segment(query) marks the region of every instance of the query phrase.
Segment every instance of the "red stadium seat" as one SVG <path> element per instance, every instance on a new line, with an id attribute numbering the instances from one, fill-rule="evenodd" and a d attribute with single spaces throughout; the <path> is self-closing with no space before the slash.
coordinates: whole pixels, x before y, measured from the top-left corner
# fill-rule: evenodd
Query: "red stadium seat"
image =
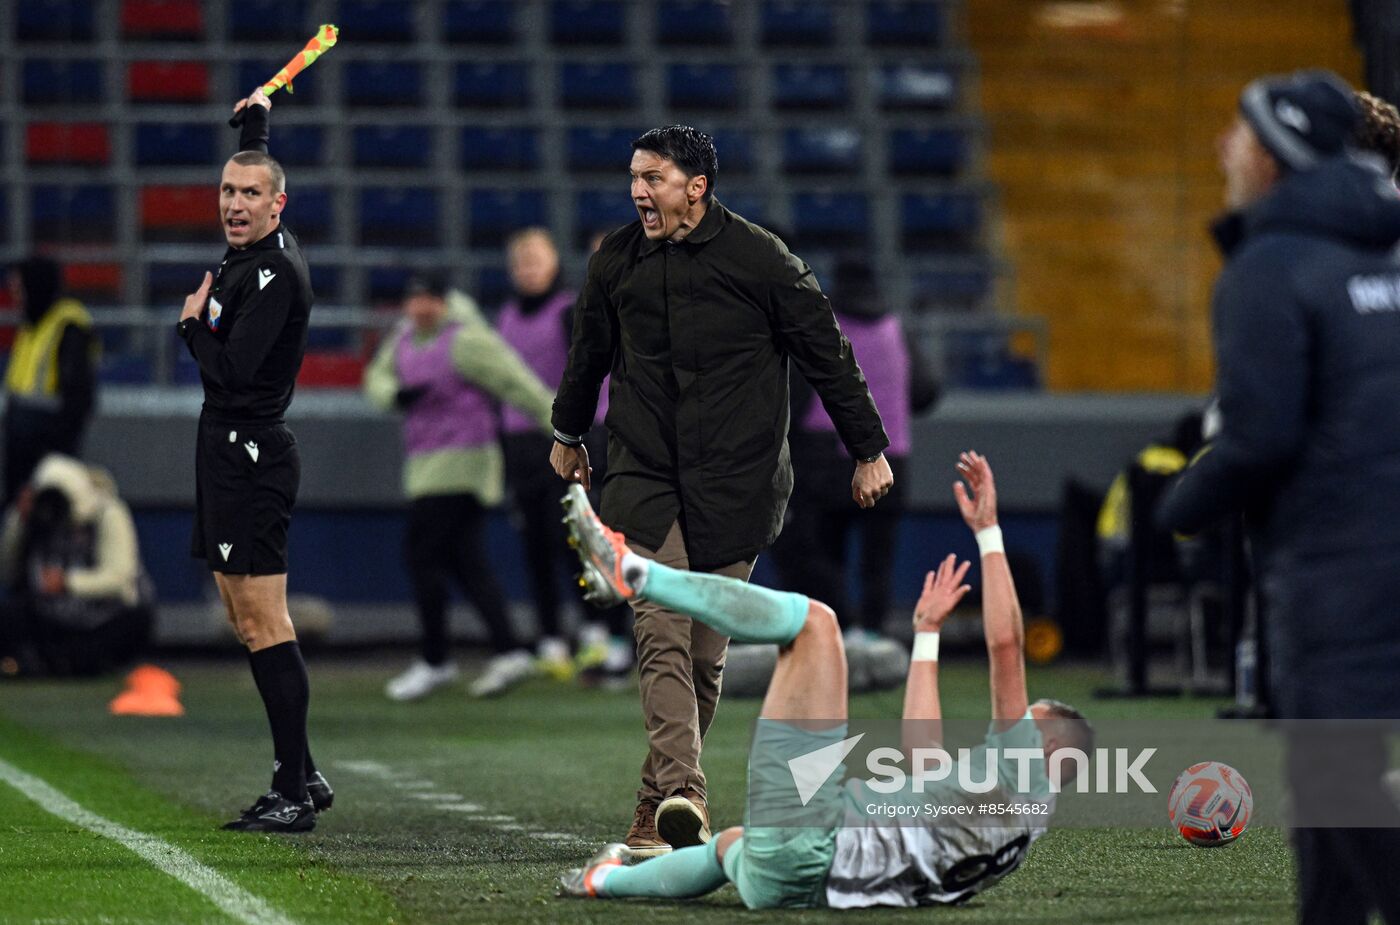
<path id="1" fill-rule="evenodd" d="M 137 61 L 130 64 L 128 70 L 128 96 L 134 102 L 203 102 L 209 99 L 209 77 L 207 65 L 202 62 Z"/>
<path id="2" fill-rule="evenodd" d="M 201 7 L 198 0 L 124 0 L 121 12 L 122 34 L 126 38 L 181 39 L 197 39 L 203 37 L 203 23 Z"/>
<path id="3" fill-rule="evenodd" d="M 64 268 L 64 289 L 75 297 L 89 302 L 100 303 L 114 303 L 120 301 L 122 285 L 123 273 L 121 264 L 102 263 L 80 264 L 67 264 Z"/>
<path id="4" fill-rule="evenodd" d="M 28 124 L 26 136 L 26 161 L 31 164 L 63 164 L 96 165 L 106 164 L 110 158 L 110 142 L 107 126 L 101 123 L 63 123 L 37 122 Z"/>
<path id="5" fill-rule="evenodd" d="M 363 377 L 364 360 L 356 354 L 336 352 L 306 352 L 297 381 L 298 386 L 306 388 L 359 388 Z"/>
<path id="6" fill-rule="evenodd" d="M 214 236 L 217 227 L 218 199 L 216 185 L 212 182 L 206 185 L 180 186 L 149 186 L 142 189 L 140 198 L 143 239 L 162 241 L 181 240 L 192 231 Z"/>

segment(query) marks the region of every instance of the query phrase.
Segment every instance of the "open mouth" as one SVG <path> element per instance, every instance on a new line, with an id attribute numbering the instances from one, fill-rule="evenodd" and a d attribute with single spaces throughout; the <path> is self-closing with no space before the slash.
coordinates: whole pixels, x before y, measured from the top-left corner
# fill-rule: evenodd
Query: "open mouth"
<path id="1" fill-rule="evenodd" d="M 238 218 L 230 218 L 226 220 L 226 226 L 231 233 L 239 233 L 247 230 L 249 224 L 246 219 Z"/>
<path id="2" fill-rule="evenodd" d="M 653 230 L 660 227 L 660 217 L 658 212 L 650 207 L 638 206 L 638 210 L 643 224 L 645 228 Z"/>

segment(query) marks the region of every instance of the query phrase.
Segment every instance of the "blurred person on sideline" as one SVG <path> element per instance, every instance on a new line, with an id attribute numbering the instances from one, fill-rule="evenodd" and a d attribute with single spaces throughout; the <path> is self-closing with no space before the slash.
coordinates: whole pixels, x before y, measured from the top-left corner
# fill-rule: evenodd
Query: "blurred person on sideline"
<path id="1" fill-rule="evenodd" d="M 1394 180 L 1400 173 L 1400 114 L 1395 105 L 1364 91 L 1357 91 L 1355 95 L 1362 117 L 1358 124 L 1354 140 L 1355 145 L 1362 150 L 1376 153 L 1385 160 L 1390 177 Z"/>
<path id="2" fill-rule="evenodd" d="M 364 374 L 363 389 L 376 407 L 401 411 L 406 458 L 402 480 L 409 504 L 404 553 L 422 633 L 419 658 L 385 685 L 386 696 L 397 701 L 415 701 L 456 680 L 460 671 L 450 656 L 448 616 L 449 581 L 455 581 L 487 626 L 493 656 L 469 690 L 477 697 L 497 695 L 534 674 L 534 660 L 517 636 L 485 536 L 487 511 L 501 503 L 504 492 L 503 459 L 499 442 L 495 399 L 525 411 L 521 419 L 544 429 L 549 421 L 550 393 L 483 317 L 472 299 L 435 276 L 420 275 L 410 279 L 403 296 L 403 318 L 393 335 L 386 339 Z"/>
<path id="3" fill-rule="evenodd" d="M 46 257 L 33 256 L 10 267 L 8 283 L 11 299 L 24 315 L 10 353 L 5 379 L 6 401 L 4 429 L 5 447 L 5 503 L 10 504 L 31 476 L 39 461 L 51 453 L 80 456 L 82 439 L 95 404 L 99 344 L 92 327 L 92 318 L 81 303 L 62 294 L 62 270 L 58 263 Z"/>
<path id="4" fill-rule="evenodd" d="M 561 623 L 561 576 L 572 576 L 574 567 L 566 546 L 557 497 L 557 478 L 546 462 L 553 439 L 548 430 L 541 431 L 539 420 L 509 405 L 502 410 L 501 439 L 508 485 L 519 524 L 541 636 L 536 650 L 542 672 L 561 681 L 572 677 L 576 668 Z M 514 294 L 500 309 L 496 322 L 499 333 L 547 387 L 557 390 L 567 359 L 576 293 L 562 286 L 559 253 L 549 232 L 537 226 L 514 233 L 505 245 Z M 603 670 L 604 674 L 625 676 L 631 667 L 633 646 L 626 634 L 629 609 L 621 604 L 607 610 L 605 626 L 590 622 L 580 629 L 578 668 Z M 600 425 L 606 413 L 606 386 L 594 422 Z"/>
<path id="5" fill-rule="evenodd" d="M 1400 196 L 1377 157 L 1351 151 L 1362 116 L 1350 87 L 1329 71 L 1304 71 L 1254 81 L 1241 93 L 1239 114 L 1217 143 L 1229 211 L 1213 228 L 1227 260 L 1214 291 L 1212 311 L 1221 427 L 1167 492 L 1157 513 L 1162 527 L 1193 534 L 1232 513 L 1243 511 L 1267 619 L 1271 701 L 1287 737 L 1287 771 L 1293 799 L 1300 922 L 1365 925 L 1374 910 L 1388 923 L 1400 923 L 1400 812 L 1381 782 L 1388 763 L 1386 734 L 1400 717 L 1400 610 L 1400 575 L 1393 566 L 1400 554 L 1400 331 Z"/>
<path id="6" fill-rule="evenodd" d="M 0 656 L 14 660 L 7 666 L 24 675 L 87 676 L 118 668 L 133 660 L 149 641 L 153 620 L 153 592 L 141 564 L 136 531 L 130 511 L 107 472 L 64 455 L 51 454 L 43 459 L 6 514 L 0 537 L 0 576 L 10 593 L 0 613 Z"/>

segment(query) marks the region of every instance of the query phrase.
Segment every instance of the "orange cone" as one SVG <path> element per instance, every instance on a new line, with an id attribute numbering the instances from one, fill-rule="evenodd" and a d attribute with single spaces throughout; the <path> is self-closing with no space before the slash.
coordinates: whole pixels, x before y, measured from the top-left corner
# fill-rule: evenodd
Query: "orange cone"
<path id="1" fill-rule="evenodd" d="M 176 678 L 168 672 L 155 665 L 141 665 L 127 676 L 125 690 L 110 702 L 108 711 L 114 715 L 165 716 L 184 716 L 184 709 L 179 700 L 180 684 Z"/>

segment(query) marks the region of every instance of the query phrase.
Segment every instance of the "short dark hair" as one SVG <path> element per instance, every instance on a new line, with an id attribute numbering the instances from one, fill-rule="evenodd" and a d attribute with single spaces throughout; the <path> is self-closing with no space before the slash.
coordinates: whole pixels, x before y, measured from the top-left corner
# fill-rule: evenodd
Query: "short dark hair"
<path id="1" fill-rule="evenodd" d="M 268 169 L 274 190 L 279 193 L 284 193 L 286 188 L 286 178 L 285 171 L 277 160 L 264 152 L 254 151 L 243 151 L 231 156 L 230 162 L 245 166 L 262 166 Z"/>
<path id="2" fill-rule="evenodd" d="M 713 137 L 689 125 L 671 125 L 650 130 L 632 141 L 632 151 L 647 150 L 672 161 L 690 178 L 701 175 L 707 177 L 707 185 L 703 200 L 710 201 L 717 183 L 718 162 Z"/>

